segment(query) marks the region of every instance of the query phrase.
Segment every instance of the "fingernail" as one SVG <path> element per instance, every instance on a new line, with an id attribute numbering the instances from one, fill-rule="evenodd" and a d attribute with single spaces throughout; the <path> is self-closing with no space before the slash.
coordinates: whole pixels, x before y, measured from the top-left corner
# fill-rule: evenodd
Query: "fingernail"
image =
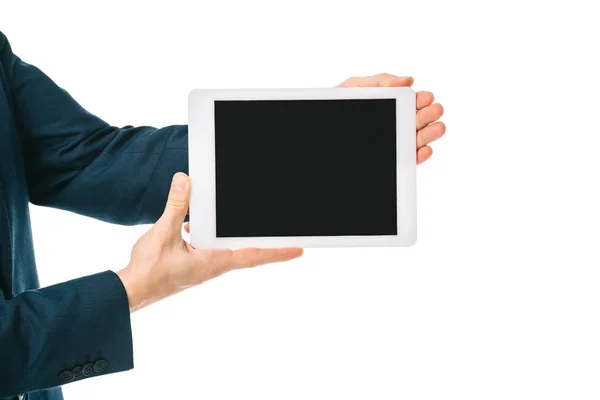
<path id="1" fill-rule="evenodd" d="M 179 172 L 174 175 L 172 183 L 172 187 L 173 189 L 182 191 L 186 189 L 187 185 L 187 180 L 186 175 L 180 172 Z"/>

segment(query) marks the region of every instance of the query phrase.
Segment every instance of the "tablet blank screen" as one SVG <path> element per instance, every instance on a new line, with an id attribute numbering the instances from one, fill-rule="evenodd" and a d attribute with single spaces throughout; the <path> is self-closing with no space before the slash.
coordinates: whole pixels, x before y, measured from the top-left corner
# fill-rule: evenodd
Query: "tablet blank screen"
<path id="1" fill-rule="evenodd" d="M 397 235 L 396 172 L 396 99 L 353 99 L 348 100 L 269 100 L 215 101 L 216 197 L 216 237 L 226 237 Z"/>

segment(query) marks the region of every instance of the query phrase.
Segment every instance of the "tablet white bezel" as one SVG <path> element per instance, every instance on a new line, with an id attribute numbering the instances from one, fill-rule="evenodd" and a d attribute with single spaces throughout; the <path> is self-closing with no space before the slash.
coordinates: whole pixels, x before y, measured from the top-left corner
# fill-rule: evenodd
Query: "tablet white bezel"
<path id="1" fill-rule="evenodd" d="M 196 248 L 289 247 L 355 247 L 410 246 L 416 242 L 416 159 L 415 92 L 409 87 L 386 88 L 380 87 L 367 88 L 284 89 L 197 89 L 190 92 L 188 101 L 189 113 L 189 173 L 191 181 L 190 218 L 191 232 L 190 236 L 191 244 Z M 216 233 L 215 140 L 214 105 L 215 100 L 298 100 L 321 99 L 381 99 L 384 98 L 396 98 L 397 144 L 397 217 L 398 228 L 397 235 L 375 236 L 334 236 L 217 238 Z"/>

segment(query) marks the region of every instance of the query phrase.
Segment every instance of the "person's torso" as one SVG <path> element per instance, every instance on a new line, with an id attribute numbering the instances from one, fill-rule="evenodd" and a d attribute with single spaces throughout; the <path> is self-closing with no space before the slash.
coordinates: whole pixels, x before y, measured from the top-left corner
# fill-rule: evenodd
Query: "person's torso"
<path id="1" fill-rule="evenodd" d="M 2 256 L 0 263 L 2 264 L 0 285 L 4 299 L 9 299 L 25 290 L 37 288 L 38 282 L 34 258 L 28 206 L 29 201 L 25 173 L 25 168 L 17 123 L 14 118 L 9 90 L 5 77 L 3 66 L 0 66 L 0 79 L 2 83 L 0 87 L 0 224 L 2 228 L 2 234 L 0 244 Z"/>
<path id="2" fill-rule="evenodd" d="M 36 268 L 28 206 L 29 202 L 27 186 L 25 166 L 18 127 L 18 121 L 15 120 L 11 102 L 10 91 L 5 72 L 5 66 L 0 63 L 0 301 L 9 300 L 23 291 L 39 288 L 39 283 Z M 30 392 L 27 400 L 61 400 L 62 396 L 60 388 Z"/>

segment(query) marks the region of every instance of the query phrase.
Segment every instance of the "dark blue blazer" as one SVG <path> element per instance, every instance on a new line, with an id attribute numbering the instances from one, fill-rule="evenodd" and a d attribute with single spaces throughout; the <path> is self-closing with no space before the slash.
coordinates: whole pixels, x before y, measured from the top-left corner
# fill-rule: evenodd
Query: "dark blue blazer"
<path id="1" fill-rule="evenodd" d="M 187 126 L 181 125 L 157 129 L 152 127 L 112 126 L 85 110 L 68 94 L 37 68 L 24 62 L 14 54 L 5 36 L 0 31 L 0 399 L 27 394 L 29 399 L 62 399 L 60 386 L 67 383 L 133 368 L 132 340 L 127 296 L 121 281 L 113 271 L 107 271 L 40 289 L 36 271 L 28 207 L 29 203 L 67 210 L 111 223 L 127 225 L 156 222 L 163 210 L 172 176 L 177 171 L 187 172 Z M 60 259 L 57 254 L 55 267 L 60 269 Z"/>

